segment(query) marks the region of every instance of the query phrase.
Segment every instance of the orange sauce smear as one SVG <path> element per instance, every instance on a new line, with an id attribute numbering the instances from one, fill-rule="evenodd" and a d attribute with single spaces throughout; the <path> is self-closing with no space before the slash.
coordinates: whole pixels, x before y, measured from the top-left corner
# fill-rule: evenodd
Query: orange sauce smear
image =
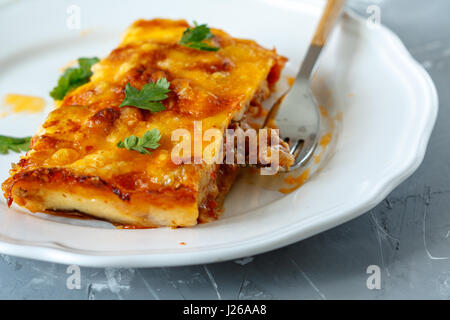
<path id="1" fill-rule="evenodd" d="M 326 148 L 328 146 L 332 139 L 332 134 L 330 133 L 328 133 L 323 136 L 322 137 L 319 143 L 323 148 Z"/>
<path id="2" fill-rule="evenodd" d="M 325 107 L 321 105 L 319 105 L 319 110 L 322 116 L 326 118 L 327 117 L 329 116 L 328 110 Z"/>
<path id="3" fill-rule="evenodd" d="M 293 185 L 293 187 L 287 188 L 282 188 L 278 191 L 284 194 L 288 194 L 294 191 L 300 187 L 306 182 L 310 175 L 310 169 L 308 168 L 301 174 L 297 177 L 294 177 L 290 176 L 284 179 L 284 182 L 289 185 Z M 324 150 L 330 143 L 332 139 L 332 133 L 328 133 L 321 137 L 321 138 L 319 143 Z M 323 152 L 322 150 L 322 153 L 315 156 L 314 159 L 314 163 L 318 164 L 321 160 Z"/>
<path id="4" fill-rule="evenodd" d="M 296 77 L 288 77 L 287 80 L 289 86 L 292 86 L 294 83 L 296 79 L 294 78 Z"/>
<path id="5" fill-rule="evenodd" d="M 11 113 L 35 113 L 42 112 L 46 105 L 44 98 L 27 95 L 17 94 L 6 94 L 3 100 L 4 104 L 11 107 Z M 8 115 L 10 112 L 5 112 L 1 115 Z"/>
<path id="6" fill-rule="evenodd" d="M 320 154 L 314 157 L 314 163 L 316 164 L 320 163 L 322 156 L 322 154 Z"/>
<path id="7" fill-rule="evenodd" d="M 290 185 L 294 185 L 293 187 L 289 188 L 283 188 L 279 189 L 279 192 L 286 194 L 288 194 L 294 191 L 303 185 L 309 177 L 310 173 L 310 169 L 308 168 L 297 177 L 289 177 L 285 178 L 284 182 Z"/>

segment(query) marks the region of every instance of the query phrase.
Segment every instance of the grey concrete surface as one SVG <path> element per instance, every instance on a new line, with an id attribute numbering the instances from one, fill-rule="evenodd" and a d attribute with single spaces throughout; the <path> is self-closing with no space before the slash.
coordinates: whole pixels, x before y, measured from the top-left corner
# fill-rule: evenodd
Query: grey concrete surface
<path id="1" fill-rule="evenodd" d="M 435 82 L 440 96 L 440 113 L 424 162 L 416 173 L 393 192 L 373 210 L 350 222 L 308 239 L 279 250 L 242 260 L 215 264 L 170 268 L 138 269 L 105 269 L 81 268 L 81 289 L 68 290 L 66 286 L 67 266 L 18 258 L 2 255 L 0 259 L 0 298 L 7 299 L 234 299 L 450 299 L 450 289 L 450 93 L 450 0 L 392 0 L 364 1 L 351 1 L 350 5 L 364 15 L 369 4 L 380 4 L 382 22 L 399 35 L 415 58 L 426 68 Z M 366 270 L 369 265 L 379 265 L 381 270 L 381 289 L 369 290 L 366 285 L 367 276 Z"/>

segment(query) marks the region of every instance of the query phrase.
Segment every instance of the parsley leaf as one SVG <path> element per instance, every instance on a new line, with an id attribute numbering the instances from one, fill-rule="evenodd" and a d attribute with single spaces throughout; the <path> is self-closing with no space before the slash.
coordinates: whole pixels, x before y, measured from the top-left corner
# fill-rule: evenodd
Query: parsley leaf
<path id="1" fill-rule="evenodd" d="M 166 95 L 171 91 L 169 88 L 170 84 L 166 78 L 161 78 L 156 81 L 156 83 L 151 82 L 144 85 L 141 90 L 134 87 L 128 82 L 125 88 L 125 98 L 119 106 L 119 107 L 128 106 L 132 106 L 143 109 L 149 110 L 153 112 L 159 112 L 165 109 L 163 105 L 160 101 L 165 99 L 169 96 Z"/>
<path id="2" fill-rule="evenodd" d="M 180 40 L 179 39 L 179 44 L 190 48 L 207 51 L 218 51 L 219 47 L 212 46 L 202 41 L 204 40 L 208 40 L 214 37 L 209 28 L 206 24 L 199 25 L 194 21 L 194 28 L 187 28 L 184 32 Z"/>
<path id="3" fill-rule="evenodd" d="M 10 150 L 14 151 L 18 153 L 22 151 L 28 151 L 30 143 L 31 137 L 18 138 L 0 135 L 0 154 L 7 154 L 9 150 Z"/>
<path id="4" fill-rule="evenodd" d="M 93 73 L 92 74 L 91 67 L 100 60 L 96 57 L 91 58 L 79 58 L 78 60 L 79 68 L 67 68 L 61 77 L 59 78 L 57 86 L 49 93 L 51 97 L 57 100 L 62 100 L 68 92 L 88 82 Z"/>
<path id="5" fill-rule="evenodd" d="M 161 138 L 160 130 L 156 129 L 152 129 L 151 131 L 146 131 L 142 137 L 142 138 L 132 135 L 124 139 L 124 141 L 119 141 L 117 145 L 118 148 L 125 148 L 128 150 L 132 150 L 140 152 L 142 154 L 152 154 L 148 149 L 156 149 L 160 146 L 159 142 Z"/>

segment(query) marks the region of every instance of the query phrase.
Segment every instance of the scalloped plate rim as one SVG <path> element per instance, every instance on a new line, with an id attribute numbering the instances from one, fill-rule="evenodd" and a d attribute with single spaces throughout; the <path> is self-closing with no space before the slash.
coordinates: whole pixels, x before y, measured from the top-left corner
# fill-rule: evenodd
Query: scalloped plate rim
<path id="1" fill-rule="evenodd" d="M 266 252 L 275 249 L 291 244 L 336 226 L 352 219 L 366 212 L 374 207 L 380 202 L 396 187 L 413 173 L 419 166 L 423 160 L 428 142 L 437 117 L 438 109 L 438 98 L 436 89 L 429 75 L 413 58 L 396 35 L 385 27 L 380 26 L 378 33 L 391 50 L 397 51 L 398 58 L 406 58 L 402 62 L 413 67 L 410 71 L 415 73 L 417 80 L 423 81 L 428 94 L 428 106 L 423 109 L 428 111 L 423 118 L 422 133 L 419 140 L 412 144 L 417 147 L 409 153 L 403 167 L 396 169 L 396 173 L 371 185 L 374 191 L 362 200 L 348 200 L 340 205 L 346 209 L 328 214 L 328 219 L 326 223 L 318 223 L 313 217 L 306 221 L 302 221 L 302 226 L 295 225 L 290 226 L 289 230 L 283 233 L 278 232 L 274 236 L 264 239 L 256 238 L 236 244 L 230 243 L 223 246 L 217 253 L 210 250 L 192 252 L 188 249 L 184 252 L 156 254 L 143 251 L 127 254 L 110 252 L 104 253 L 98 251 L 74 249 L 55 242 L 34 242 L 9 238 L 0 234 L 0 252 L 16 256 L 67 264 L 75 263 L 79 265 L 96 267 L 113 266 L 143 267 L 166 266 L 174 266 L 218 262 Z M 348 12 L 346 13 L 360 25 L 366 22 L 355 14 Z M 322 214 L 319 220 L 323 220 Z"/>

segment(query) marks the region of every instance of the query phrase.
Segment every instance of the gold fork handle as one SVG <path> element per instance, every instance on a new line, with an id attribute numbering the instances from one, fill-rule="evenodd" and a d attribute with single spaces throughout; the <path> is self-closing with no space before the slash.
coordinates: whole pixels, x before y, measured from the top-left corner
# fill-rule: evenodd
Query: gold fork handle
<path id="1" fill-rule="evenodd" d="M 312 41 L 312 44 L 316 46 L 320 46 L 320 47 L 324 45 L 330 32 L 339 16 L 342 9 L 345 3 L 345 0 L 328 0 L 326 6 L 319 23 Z"/>

